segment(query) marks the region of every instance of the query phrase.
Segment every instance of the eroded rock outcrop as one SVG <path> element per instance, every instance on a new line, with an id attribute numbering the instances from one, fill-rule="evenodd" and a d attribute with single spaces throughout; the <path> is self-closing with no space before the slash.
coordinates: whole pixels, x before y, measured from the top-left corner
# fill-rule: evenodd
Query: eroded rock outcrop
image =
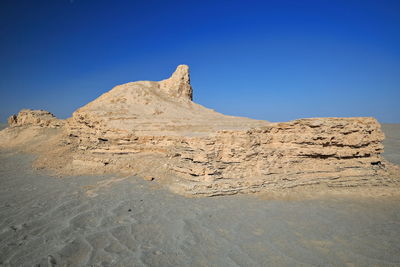
<path id="1" fill-rule="evenodd" d="M 96 135 L 92 133 L 80 136 L 75 132 L 73 138 L 85 152 L 75 157 L 79 166 L 90 160 L 93 166 L 109 168 L 116 165 L 118 170 L 131 166 L 138 174 L 173 179 L 180 178 L 172 187 L 177 192 L 185 194 L 206 195 L 234 194 L 240 192 L 256 192 L 261 190 L 292 187 L 323 183 L 329 186 L 342 186 L 383 185 L 386 172 L 383 159 L 380 154 L 383 150 L 382 141 L 384 137 L 376 120 L 372 118 L 326 118 L 322 119 L 305 119 L 282 123 L 272 123 L 267 126 L 245 130 L 226 130 L 203 136 L 141 136 L 130 134 Z M 147 164 L 142 162 L 141 156 L 148 156 Z M 135 162 L 141 162 L 141 166 L 136 166 Z M 154 169 L 145 167 L 151 165 Z"/>
<path id="2" fill-rule="evenodd" d="M 309 185 L 322 184 L 330 187 L 385 186 L 399 183 L 398 176 L 394 178 L 388 170 L 389 165 L 382 157 L 384 136 L 377 121 L 372 118 L 326 118 L 304 119 L 281 123 L 274 123 L 224 115 L 203 107 L 193 102 L 188 67 L 181 64 L 170 78 L 159 82 L 141 81 L 117 86 L 85 106 L 79 109 L 65 122 L 53 147 L 37 164 L 70 174 L 119 172 L 147 177 L 166 183 L 174 191 L 181 194 L 207 196 L 253 192 L 271 189 L 289 188 Z M 58 125 L 48 113 L 33 114 L 25 111 L 11 120 L 12 125 L 32 123 L 51 127 Z M 66 160 L 53 162 L 48 158 L 63 158 Z"/>
<path id="3" fill-rule="evenodd" d="M 61 127 L 64 125 L 64 121 L 58 119 L 51 113 L 47 111 L 43 110 L 37 110 L 23 109 L 17 114 L 12 115 L 8 119 L 8 123 L 10 127 L 19 126 L 24 126 L 28 125 L 35 126 L 55 128 Z"/>
<path id="4" fill-rule="evenodd" d="M 160 89 L 169 95 L 169 96 L 191 100 L 193 99 L 193 90 L 190 84 L 189 67 L 186 65 L 179 65 L 176 70 L 171 77 L 165 80 L 159 82 Z"/>

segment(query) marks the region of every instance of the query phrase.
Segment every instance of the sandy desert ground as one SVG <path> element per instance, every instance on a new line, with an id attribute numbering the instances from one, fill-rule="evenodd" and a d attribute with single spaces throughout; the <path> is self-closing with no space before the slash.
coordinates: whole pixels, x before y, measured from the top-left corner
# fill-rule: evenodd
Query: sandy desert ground
<path id="1" fill-rule="evenodd" d="M 271 198 L 259 195 L 241 195 L 207 198 L 187 198 L 176 195 L 160 187 L 156 183 L 136 177 L 93 176 L 56 178 L 48 176 L 43 170 L 34 170 L 30 167 L 34 156 L 1 151 L 0 156 L 0 266 L 209 266 L 292 266 L 296 265 L 337 266 L 400 266 L 400 198 L 395 196 L 355 196 L 336 194 L 314 197 Z M 385 124 L 383 128 L 387 137 L 385 144 L 385 158 L 400 165 L 400 124 Z"/>

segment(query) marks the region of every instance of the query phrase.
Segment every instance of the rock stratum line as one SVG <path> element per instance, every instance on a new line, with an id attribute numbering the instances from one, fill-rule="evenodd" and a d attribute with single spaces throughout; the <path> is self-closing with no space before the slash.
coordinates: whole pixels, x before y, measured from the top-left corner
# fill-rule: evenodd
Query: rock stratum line
<path id="1" fill-rule="evenodd" d="M 10 127 L 0 132 L 0 148 L 16 148 L 39 154 L 34 166 L 52 170 L 55 174 L 70 175 L 110 173 L 136 174 L 150 180 L 155 179 L 167 185 L 174 192 L 185 195 L 208 196 L 265 191 L 312 185 L 323 185 L 329 187 L 399 186 L 399 168 L 382 158 L 384 135 L 378 122 L 371 117 L 301 119 L 288 122 L 276 123 L 223 115 L 192 102 L 193 91 L 190 83 L 189 68 L 181 64 L 170 78 L 159 82 L 143 81 L 129 83 L 117 86 L 90 103 L 74 112 L 72 117 L 66 120 L 59 120 L 47 111 L 35 110 L 24 110 L 9 118 Z"/>

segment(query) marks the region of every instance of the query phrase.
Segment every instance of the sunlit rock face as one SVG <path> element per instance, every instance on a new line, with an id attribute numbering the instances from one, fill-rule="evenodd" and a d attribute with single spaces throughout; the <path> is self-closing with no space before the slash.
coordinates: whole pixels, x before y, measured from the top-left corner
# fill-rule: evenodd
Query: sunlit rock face
<path id="1" fill-rule="evenodd" d="M 71 118 L 67 119 L 58 137 L 53 139 L 54 145 L 59 148 L 48 152 L 46 158 L 64 158 L 61 164 L 57 161 L 39 159 L 37 164 L 55 169 L 62 173 L 110 173 L 114 172 L 151 177 L 166 184 L 175 192 L 187 195 L 207 196 L 254 192 L 320 184 L 332 187 L 364 186 L 393 184 L 395 182 L 388 173 L 387 165 L 382 157 L 384 136 L 377 121 L 373 118 L 323 118 L 303 119 L 281 123 L 274 123 L 224 115 L 192 102 L 193 89 L 190 84 L 189 69 L 187 65 L 180 65 L 170 78 L 159 82 L 141 81 L 119 85 L 75 112 Z M 22 122 L 25 115 L 20 114 L 11 118 L 11 124 L 30 128 Z M 53 124 L 42 123 L 36 119 L 42 128 Z"/>
<path id="2" fill-rule="evenodd" d="M 10 127 L 17 126 L 28 125 L 46 127 L 58 128 L 64 125 L 64 121 L 58 119 L 51 113 L 47 111 L 43 110 L 38 110 L 22 109 L 18 114 L 10 116 L 8 119 L 8 123 Z"/>
<path id="3" fill-rule="evenodd" d="M 159 82 L 160 89 L 168 95 L 173 97 L 186 99 L 193 100 L 193 90 L 190 84 L 189 66 L 185 65 L 179 65 L 176 70 L 171 77 L 165 80 Z"/>

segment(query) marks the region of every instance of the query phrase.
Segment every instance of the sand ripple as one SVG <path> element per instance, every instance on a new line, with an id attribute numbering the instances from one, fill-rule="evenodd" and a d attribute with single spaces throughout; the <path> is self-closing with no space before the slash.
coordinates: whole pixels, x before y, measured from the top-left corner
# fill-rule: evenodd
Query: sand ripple
<path id="1" fill-rule="evenodd" d="M 284 201 L 260 199 L 254 196 L 239 196 L 203 199 L 191 199 L 178 196 L 161 189 L 154 188 L 154 183 L 133 177 L 114 178 L 105 176 L 53 178 L 30 169 L 32 157 L 2 153 L 0 157 L 0 262 L 5 266 L 88 266 L 204 266 L 327 265 L 400 265 L 400 207 L 397 199 L 355 199 L 334 197 L 317 199 Z"/>

